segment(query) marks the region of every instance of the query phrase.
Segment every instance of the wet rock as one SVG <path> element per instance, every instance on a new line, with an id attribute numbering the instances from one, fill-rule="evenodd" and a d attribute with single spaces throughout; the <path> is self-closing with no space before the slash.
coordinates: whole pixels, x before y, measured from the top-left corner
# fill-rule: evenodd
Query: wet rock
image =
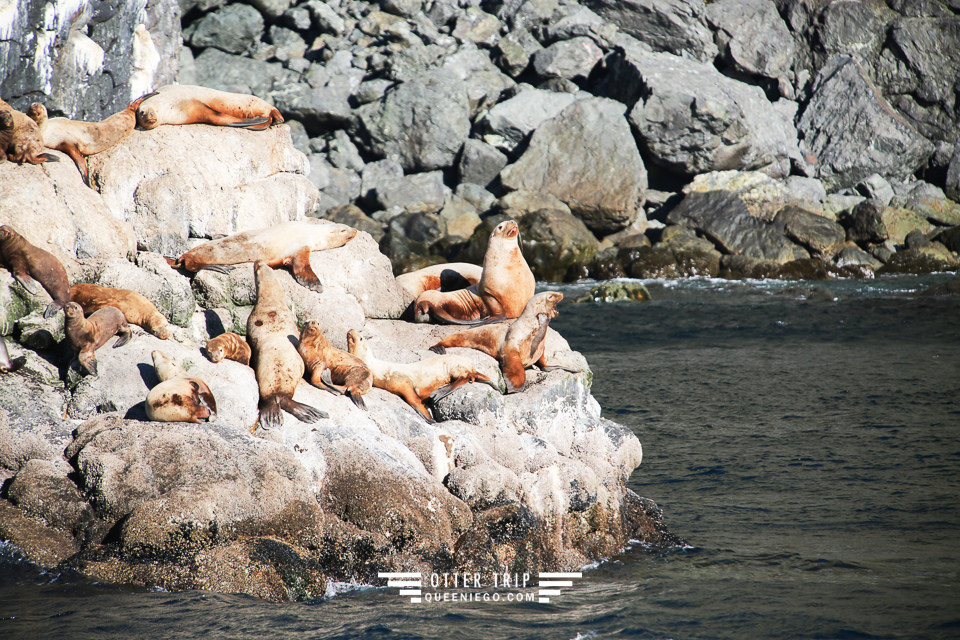
<path id="1" fill-rule="evenodd" d="M 894 253 L 886 263 L 877 271 L 878 275 L 887 274 L 910 273 L 931 273 L 956 270 L 960 262 L 956 255 L 938 242 L 932 242 L 926 246 L 901 250 Z"/>
<path id="2" fill-rule="evenodd" d="M 594 287 L 574 302 L 602 302 L 607 303 L 621 301 L 648 301 L 652 298 L 646 287 L 640 283 L 632 282 L 606 282 Z"/>
<path id="3" fill-rule="evenodd" d="M 854 242 L 861 246 L 885 242 L 889 236 L 882 216 L 883 206 L 880 202 L 868 200 L 862 202 L 849 211 L 840 215 L 838 221 L 845 227 L 847 240 Z"/>
<path id="4" fill-rule="evenodd" d="M 845 247 L 836 254 L 835 262 L 838 268 L 851 267 L 862 269 L 868 272 L 874 272 L 884 264 L 881 261 L 854 245 Z"/>
<path id="5" fill-rule="evenodd" d="M 831 257 L 840 250 L 845 240 L 845 229 L 837 223 L 827 218 L 794 206 L 788 206 L 778 212 L 772 223 L 777 227 L 781 228 L 784 235 L 794 242 L 810 251 L 813 255 Z"/>
<path id="6" fill-rule="evenodd" d="M 557 281 L 567 280 L 573 269 L 579 265 L 587 265 L 593 258 L 598 248 L 598 241 L 582 222 L 572 214 L 557 210 L 541 209 L 525 216 L 520 220 L 521 234 L 521 245 L 524 256 L 538 280 Z"/>
<path id="7" fill-rule="evenodd" d="M 559 197 L 594 233 L 605 234 L 622 229 L 643 214 L 642 205 L 647 183 L 646 170 L 623 114 L 624 107 L 611 100 L 588 98 L 573 103 L 555 118 L 543 124 L 534 132 L 528 148 L 520 158 L 501 172 L 501 181 L 506 188 L 514 190 L 542 191 Z"/>

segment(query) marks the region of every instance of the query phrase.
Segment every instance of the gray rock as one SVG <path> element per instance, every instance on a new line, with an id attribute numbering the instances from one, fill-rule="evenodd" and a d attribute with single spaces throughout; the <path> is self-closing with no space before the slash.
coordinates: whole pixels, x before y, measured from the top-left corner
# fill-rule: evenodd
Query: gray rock
<path id="1" fill-rule="evenodd" d="M 456 53 L 446 57 L 441 68 L 452 73 L 465 82 L 471 111 L 470 116 L 472 120 L 479 112 L 490 108 L 498 102 L 502 94 L 515 86 L 514 81 L 502 72 L 492 63 L 488 54 L 471 43 L 463 45 Z"/>
<path id="2" fill-rule="evenodd" d="M 792 160 L 800 157 L 795 128 L 782 112 L 768 102 L 761 90 L 722 76 L 712 65 L 699 63 L 668 54 L 647 52 L 634 44 L 625 41 L 608 62 L 609 73 L 605 86 L 607 93 L 631 107 L 630 120 L 637 132 L 644 149 L 654 161 L 672 171 L 689 175 L 727 169 L 759 169 L 776 177 L 789 175 Z"/>
<path id="3" fill-rule="evenodd" d="M 868 176 L 856 186 L 856 190 L 866 198 L 876 200 L 880 202 L 884 205 L 888 205 L 894 196 L 894 190 L 888 181 L 878 174 L 873 174 Z"/>
<path id="4" fill-rule="evenodd" d="M 467 41 L 492 47 L 499 39 L 499 34 L 502 24 L 496 17 L 485 12 L 478 7 L 468 7 L 456 20 L 451 35 L 461 41 Z"/>
<path id="5" fill-rule="evenodd" d="M 343 35 L 346 31 L 346 23 L 342 17 L 328 4 L 319 0 L 310 0 L 303 5 L 309 10 L 314 24 L 321 33 L 328 33 L 337 36 Z"/>
<path id="6" fill-rule="evenodd" d="M 865 200 L 848 211 L 837 217 L 846 230 L 846 236 L 849 241 L 854 242 L 862 247 L 872 244 L 883 243 L 888 239 L 889 235 L 882 217 L 883 204 L 877 201 Z"/>
<path id="7" fill-rule="evenodd" d="M 713 59 L 718 51 L 706 22 L 704 3 L 699 0 L 587 0 L 582 3 L 605 19 L 617 25 L 621 31 L 647 44 L 656 51 L 662 51 L 679 55 L 683 54 L 705 62 Z"/>
<path id="8" fill-rule="evenodd" d="M 537 279 L 555 282 L 576 279 L 595 256 L 599 242 L 581 220 L 569 213 L 559 210 L 540 209 L 525 216 L 520 220 L 521 234 L 521 245 L 524 256 Z"/>
<path id="9" fill-rule="evenodd" d="M 465 83 L 449 71 L 434 71 L 408 82 L 400 83 L 389 90 L 381 101 L 362 106 L 357 110 L 365 135 L 363 142 L 369 152 L 379 157 L 397 156 L 405 171 L 429 171 L 452 166 L 470 131 L 469 105 Z"/>
<path id="10" fill-rule="evenodd" d="M 588 37 L 576 37 L 569 40 L 562 40 L 534 53 L 531 58 L 533 70 L 542 78 L 559 78 L 583 81 L 588 77 L 593 69 L 603 56 L 603 51 Z"/>
<path id="11" fill-rule="evenodd" d="M 259 42 L 264 30 L 264 20 L 259 11 L 249 5 L 237 3 L 227 5 L 207 14 L 184 31 L 184 39 L 197 48 L 214 47 L 228 53 L 239 54 L 252 52 Z"/>
<path id="12" fill-rule="evenodd" d="M 376 193 L 393 188 L 401 182 L 404 175 L 402 166 L 397 162 L 391 159 L 384 159 L 378 161 L 367 163 L 362 170 L 361 197 L 372 206 L 376 206 Z"/>
<path id="13" fill-rule="evenodd" d="M 588 8 L 576 5 L 572 5 L 567 8 L 569 12 L 565 16 L 546 25 L 545 34 L 548 41 L 553 42 L 580 37 L 589 37 L 600 46 L 608 47 L 612 42 L 617 30 L 616 26 L 606 21 Z"/>
<path id="14" fill-rule="evenodd" d="M 512 30 L 499 40 L 493 52 L 493 59 L 503 71 L 515 79 L 527 69 L 532 55 L 542 48 L 539 42 L 525 29 L 521 27 Z"/>
<path id="15" fill-rule="evenodd" d="M 211 47 L 202 51 L 195 59 L 195 71 L 197 84 L 224 91 L 255 94 L 266 99 L 270 97 L 270 91 L 275 87 L 284 87 L 298 81 L 299 75 L 284 67 L 279 63 L 261 61 L 239 55 L 230 54 L 215 48 Z"/>
<path id="16" fill-rule="evenodd" d="M 445 198 L 445 188 L 443 182 L 443 174 L 439 171 L 433 171 L 406 175 L 395 181 L 390 181 L 374 189 L 373 197 L 378 206 L 383 209 L 389 209 L 395 207 L 403 209 L 406 213 L 436 213 L 443 207 Z"/>
<path id="17" fill-rule="evenodd" d="M 798 128 L 806 146 L 817 159 L 817 174 L 829 191 L 852 187 L 871 174 L 877 173 L 889 179 L 904 180 L 918 169 L 933 152 L 933 145 L 920 135 L 891 108 L 868 79 L 862 75 L 852 57 L 837 57 L 821 70 L 813 86 L 813 94 L 798 122 Z"/>
<path id="18" fill-rule="evenodd" d="M 569 206 L 572 212 L 584 221 L 591 230 L 599 234 L 611 233 L 623 228 L 643 214 L 642 206 L 647 183 L 646 170 L 624 115 L 624 106 L 614 101 L 597 97 L 575 101 L 555 118 L 539 126 L 531 138 L 529 146 L 520 158 L 501 172 L 503 186 L 512 190 L 540 191 L 554 195 Z"/>
<path id="19" fill-rule="evenodd" d="M 271 97 L 278 109 L 303 122 L 309 131 L 317 132 L 346 126 L 352 122 L 354 115 L 350 103 L 350 98 L 359 88 L 363 75 L 362 71 L 351 69 L 342 74 L 328 75 L 320 86 L 312 86 L 302 83 L 293 83 L 270 92 Z"/>
<path id="20" fill-rule="evenodd" d="M 783 234 L 792 241 L 808 250 L 813 256 L 820 256 L 831 257 L 843 248 L 845 237 L 845 230 L 837 223 L 827 218 L 795 206 L 788 206 L 778 212 L 772 223 L 777 227 L 781 229 Z"/>
<path id="21" fill-rule="evenodd" d="M 813 25 L 813 37 L 822 58 L 820 65 L 833 56 L 851 56 L 865 69 L 871 68 L 881 46 L 885 31 L 884 26 L 867 4 L 856 0 L 832 3 L 825 7 Z"/>
<path id="22" fill-rule="evenodd" d="M 486 142 L 508 153 L 512 151 L 543 122 L 557 116 L 568 106 L 574 102 L 576 96 L 562 93 L 558 94 L 530 87 L 526 85 L 521 85 L 520 91 L 514 96 L 494 106 L 481 120 L 479 124 Z"/>
<path id="23" fill-rule="evenodd" d="M 709 22 L 716 30 L 716 38 L 721 54 L 737 71 L 752 76 L 758 76 L 775 80 L 791 80 L 796 47 L 792 36 L 772 0 L 751 0 L 744 2 L 733 0 L 721 0 L 706 5 L 706 15 Z"/>
<path id="24" fill-rule="evenodd" d="M 872 273 L 881 267 L 883 263 L 868 253 L 856 246 L 847 246 L 838 253 L 835 260 L 836 265 L 841 268 L 846 267 L 852 267 L 862 269 Z"/>
<path id="25" fill-rule="evenodd" d="M 466 141 L 463 147 L 457 167 L 461 183 L 469 183 L 487 187 L 507 164 L 507 157 L 496 148 L 482 141 L 470 138 Z"/>

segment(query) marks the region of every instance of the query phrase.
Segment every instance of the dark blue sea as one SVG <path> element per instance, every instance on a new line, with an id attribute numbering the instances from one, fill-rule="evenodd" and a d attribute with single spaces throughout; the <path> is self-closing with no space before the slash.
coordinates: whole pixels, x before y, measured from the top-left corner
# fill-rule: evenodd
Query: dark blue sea
<path id="1" fill-rule="evenodd" d="M 340 585 L 338 594 L 317 602 L 278 604 L 237 596 L 196 592 L 171 593 L 94 584 L 73 576 L 43 571 L 22 560 L 13 547 L 0 545 L 0 638 L 395 638 L 399 639 L 772 638 L 959 638 L 960 626 L 960 296 L 929 296 L 928 289 L 953 275 L 817 282 L 646 281 L 653 299 L 645 303 L 571 304 L 588 285 L 560 287 L 568 295 L 553 326 L 586 356 L 594 372 L 594 392 L 606 416 L 632 428 L 644 446 L 644 461 L 629 480 L 632 489 L 662 506 L 666 524 L 690 546 L 655 550 L 636 546 L 592 568 L 549 603 L 447 602 L 412 604 L 395 589 Z"/>

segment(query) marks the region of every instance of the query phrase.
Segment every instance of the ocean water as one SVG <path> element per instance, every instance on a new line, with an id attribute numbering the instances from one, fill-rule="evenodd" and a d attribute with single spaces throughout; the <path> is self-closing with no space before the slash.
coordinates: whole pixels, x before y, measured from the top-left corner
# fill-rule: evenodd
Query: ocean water
<path id="1" fill-rule="evenodd" d="M 631 489 L 658 502 L 670 529 L 685 538 L 689 546 L 665 549 L 630 548 L 608 561 L 586 569 L 549 602 L 410 602 L 395 589 L 337 585 L 338 594 L 316 602 L 275 604 L 239 596 L 194 592 L 174 593 L 92 584 L 76 576 L 45 572 L 24 561 L 11 546 L 0 546 L 0 638 L 362 638 L 579 638 L 960 638 L 960 297 L 927 296 L 924 290 L 952 275 L 811 283 L 698 281 L 646 282 L 654 300 L 645 303 L 571 304 L 588 285 L 560 286 L 567 296 L 553 325 L 588 359 L 594 372 L 594 392 L 606 416 L 632 428 L 644 445 L 644 461 L 630 479 Z"/>

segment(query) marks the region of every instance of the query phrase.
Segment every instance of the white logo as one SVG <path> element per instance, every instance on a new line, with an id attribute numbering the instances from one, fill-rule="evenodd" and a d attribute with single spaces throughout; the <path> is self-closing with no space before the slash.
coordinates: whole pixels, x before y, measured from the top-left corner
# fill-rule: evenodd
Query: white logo
<path id="1" fill-rule="evenodd" d="M 535 595 L 529 573 L 510 573 L 505 571 L 485 576 L 479 573 L 449 573 L 424 575 L 419 572 L 380 572 L 377 576 L 387 580 L 387 586 L 399 588 L 399 595 L 409 597 L 412 604 L 420 604 L 425 600 L 430 603 L 449 602 L 530 602 L 549 603 L 551 596 L 562 595 L 561 587 L 573 587 L 573 579 L 582 578 L 582 572 L 539 572 Z"/>
<path id="2" fill-rule="evenodd" d="M 543 603 L 551 602 L 549 596 L 557 596 L 561 595 L 561 591 L 558 587 L 573 587 L 572 578 L 582 578 L 582 572 L 540 572 L 538 575 L 538 602 Z"/>
<path id="3" fill-rule="evenodd" d="M 383 578 L 387 578 L 389 587 L 400 587 L 399 595 L 404 596 L 411 596 L 410 603 L 421 603 L 422 588 L 422 577 L 420 572 L 409 572 L 405 573 L 401 572 L 379 572 L 378 577 Z"/>

